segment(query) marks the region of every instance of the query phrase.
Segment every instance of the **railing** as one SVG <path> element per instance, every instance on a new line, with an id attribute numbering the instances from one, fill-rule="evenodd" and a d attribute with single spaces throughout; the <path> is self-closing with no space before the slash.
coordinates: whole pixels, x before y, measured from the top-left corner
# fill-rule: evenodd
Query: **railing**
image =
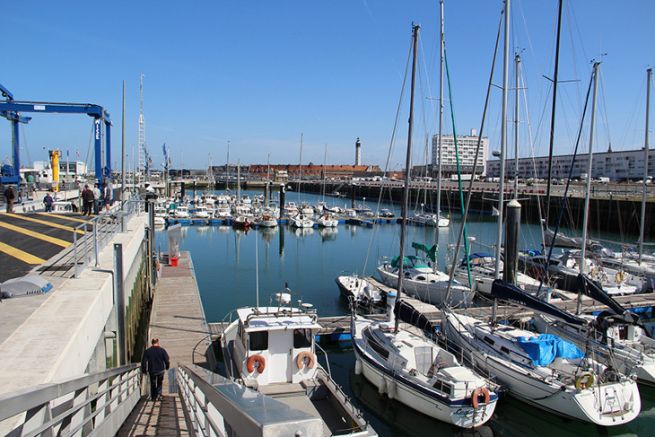
<path id="1" fill-rule="evenodd" d="M 74 271 L 74 277 L 78 278 L 81 271 L 83 271 L 85 266 L 92 264 L 98 268 L 100 251 L 113 239 L 114 235 L 125 230 L 126 222 L 133 216 L 144 211 L 144 201 L 140 200 L 128 200 L 123 203 L 122 208 L 118 207 L 109 211 L 107 214 L 101 214 L 89 221 L 74 228 L 73 233 L 73 248 L 72 248 Z"/>
<path id="2" fill-rule="evenodd" d="M 0 434 L 17 436 L 54 435 L 115 435 L 140 398 L 140 370 L 137 363 L 88 375 L 58 383 L 45 384 L 29 390 L 0 396 Z"/>
<path id="3" fill-rule="evenodd" d="M 322 435 L 322 420 L 290 407 L 275 399 L 262 395 L 255 391 L 233 382 L 215 373 L 197 366 L 180 366 L 177 370 L 176 379 L 184 410 L 188 415 L 193 434 L 199 436 L 248 436 L 257 437 L 285 435 L 292 436 Z"/>

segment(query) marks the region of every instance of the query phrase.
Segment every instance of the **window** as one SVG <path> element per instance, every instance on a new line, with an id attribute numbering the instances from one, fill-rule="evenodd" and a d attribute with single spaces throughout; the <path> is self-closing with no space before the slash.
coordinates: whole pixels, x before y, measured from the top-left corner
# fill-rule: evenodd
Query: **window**
<path id="1" fill-rule="evenodd" d="M 490 338 L 486 336 L 483 339 L 485 342 L 491 345 L 494 345 L 494 340 L 493 340 Z"/>
<path id="2" fill-rule="evenodd" d="M 438 380 L 434 383 L 433 387 L 438 390 L 446 394 L 446 395 L 450 395 L 451 391 L 451 386 L 448 384 Z"/>
<path id="3" fill-rule="evenodd" d="M 388 359 L 389 354 L 388 350 L 387 350 L 374 339 L 368 330 L 364 331 L 364 332 L 368 345 L 372 347 L 371 348 L 385 359 Z"/>
<path id="4" fill-rule="evenodd" d="M 249 335 L 249 350 L 253 351 L 260 350 L 264 350 L 268 349 L 268 331 L 258 331 L 256 332 L 251 332 Z"/>
<path id="5" fill-rule="evenodd" d="M 294 329 L 293 334 L 294 344 L 294 348 L 298 349 L 299 348 L 306 348 L 311 347 L 312 341 L 312 333 L 310 329 Z"/>

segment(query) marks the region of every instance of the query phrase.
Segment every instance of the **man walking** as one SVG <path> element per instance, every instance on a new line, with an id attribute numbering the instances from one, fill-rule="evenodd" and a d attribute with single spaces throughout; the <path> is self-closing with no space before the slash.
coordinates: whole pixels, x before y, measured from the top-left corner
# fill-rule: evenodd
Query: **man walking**
<path id="1" fill-rule="evenodd" d="M 43 201 L 45 208 L 45 212 L 52 212 L 52 208 L 54 201 L 53 197 L 51 196 L 49 192 L 48 192 L 44 198 Z"/>
<path id="2" fill-rule="evenodd" d="M 5 198 L 6 202 L 6 212 L 9 213 L 13 213 L 13 206 L 15 199 L 16 195 L 11 185 L 8 185 L 5 190 L 4 193 Z"/>
<path id="3" fill-rule="evenodd" d="M 141 364 L 141 370 L 144 374 L 148 373 L 150 378 L 151 394 L 151 401 L 162 400 L 162 388 L 165 371 L 170 367 L 169 357 L 165 349 L 161 347 L 157 338 L 153 338 L 151 341 L 151 347 L 144 352 Z"/>

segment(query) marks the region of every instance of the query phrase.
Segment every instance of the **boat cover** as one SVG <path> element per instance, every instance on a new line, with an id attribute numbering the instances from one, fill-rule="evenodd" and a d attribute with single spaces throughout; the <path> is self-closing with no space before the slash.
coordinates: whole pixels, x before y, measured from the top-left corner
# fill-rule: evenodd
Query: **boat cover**
<path id="1" fill-rule="evenodd" d="M 580 292 L 607 306 L 616 314 L 620 315 L 626 313 L 626 309 L 604 291 L 599 283 L 593 280 L 586 275 L 580 273 L 577 278 L 577 286 Z"/>
<path id="2" fill-rule="evenodd" d="M 418 251 L 422 251 L 425 252 L 427 257 L 434 262 L 436 262 L 436 254 L 438 250 L 438 245 L 436 244 L 429 248 L 425 245 L 421 243 L 413 242 L 412 247 Z"/>
<path id="3" fill-rule="evenodd" d="M 540 334 L 539 336 L 530 338 L 521 337 L 516 341 L 521 347 L 530 357 L 534 366 L 548 366 L 555 358 L 574 359 L 578 359 L 584 357 L 584 353 L 575 345 L 555 335 L 549 334 Z"/>
<path id="4" fill-rule="evenodd" d="M 403 267 L 416 268 L 427 268 L 428 266 L 423 259 L 415 256 L 404 256 Z M 400 256 L 397 256 L 392 259 L 391 265 L 395 268 L 398 268 L 400 264 L 399 261 Z"/>

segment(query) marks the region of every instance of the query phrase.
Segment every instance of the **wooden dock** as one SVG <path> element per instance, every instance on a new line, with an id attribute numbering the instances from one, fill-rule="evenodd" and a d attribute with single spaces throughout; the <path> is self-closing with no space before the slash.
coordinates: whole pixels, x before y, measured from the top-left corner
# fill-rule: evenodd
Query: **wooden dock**
<path id="1" fill-rule="evenodd" d="M 336 342 L 350 339 L 350 315 L 319 317 L 319 323 L 322 327 L 318 334 L 319 338 Z M 428 321 L 432 328 L 441 325 L 442 316 L 439 308 L 433 305 L 409 296 L 402 292 L 402 302 Z M 645 293 L 615 297 L 615 300 L 628 309 L 635 308 L 651 307 L 655 306 L 655 293 Z M 516 305 L 498 305 L 497 314 L 498 319 L 505 320 L 521 320 L 530 318 L 534 313 L 530 310 Z M 488 305 L 455 310 L 455 312 L 465 314 L 483 320 L 490 320 L 492 313 L 492 307 Z M 583 297 L 582 302 L 583 312 L 589 313 L 606 309 L 608 308 L 587 297 Z M 577 302 L 575 298 L 556 301 L 551 303 L 564 311 L 575 313 Z M 223 323 L 209 323 L 209 329 L 213 340 L 219 338 L 227 324 Z M 367 277 L 366 280 L 386 294 L 395 289 L 389 287 L 372 277 Z M 386 314 L 370 314 L 365 316 L 374 320 L 386 320 Z M 564 293 L 570 296 L 577 297 L 574 293 Z"/>
<path id="2" fill-rule="evenodd" d="M 189 252 L 182 252 L 176 267 L 163 266 L 160 278 L 155 291 L 151 313 L 148 338 L 159 338 L 161 346 L 165 348 L 169 354 L 172 368 L 182 365 L 196 364 L 203 366 L 207 365 L 206 353 L 211 344 L 209 330 L 202 305 L 191 258 Z M 119 436 L 181 436 L 189 435 L 189 429 L 182 411 L 180 398 L 174 391 L 175 383 L 170 380 L 175 373 L 169 371 L 164 382 L 164 399 L 159 402 L 148 401 L 145 397 L 140 401 L 119 432 Z M 145 386 L 145 392 L 149 391 L 149 387 Z"/>

